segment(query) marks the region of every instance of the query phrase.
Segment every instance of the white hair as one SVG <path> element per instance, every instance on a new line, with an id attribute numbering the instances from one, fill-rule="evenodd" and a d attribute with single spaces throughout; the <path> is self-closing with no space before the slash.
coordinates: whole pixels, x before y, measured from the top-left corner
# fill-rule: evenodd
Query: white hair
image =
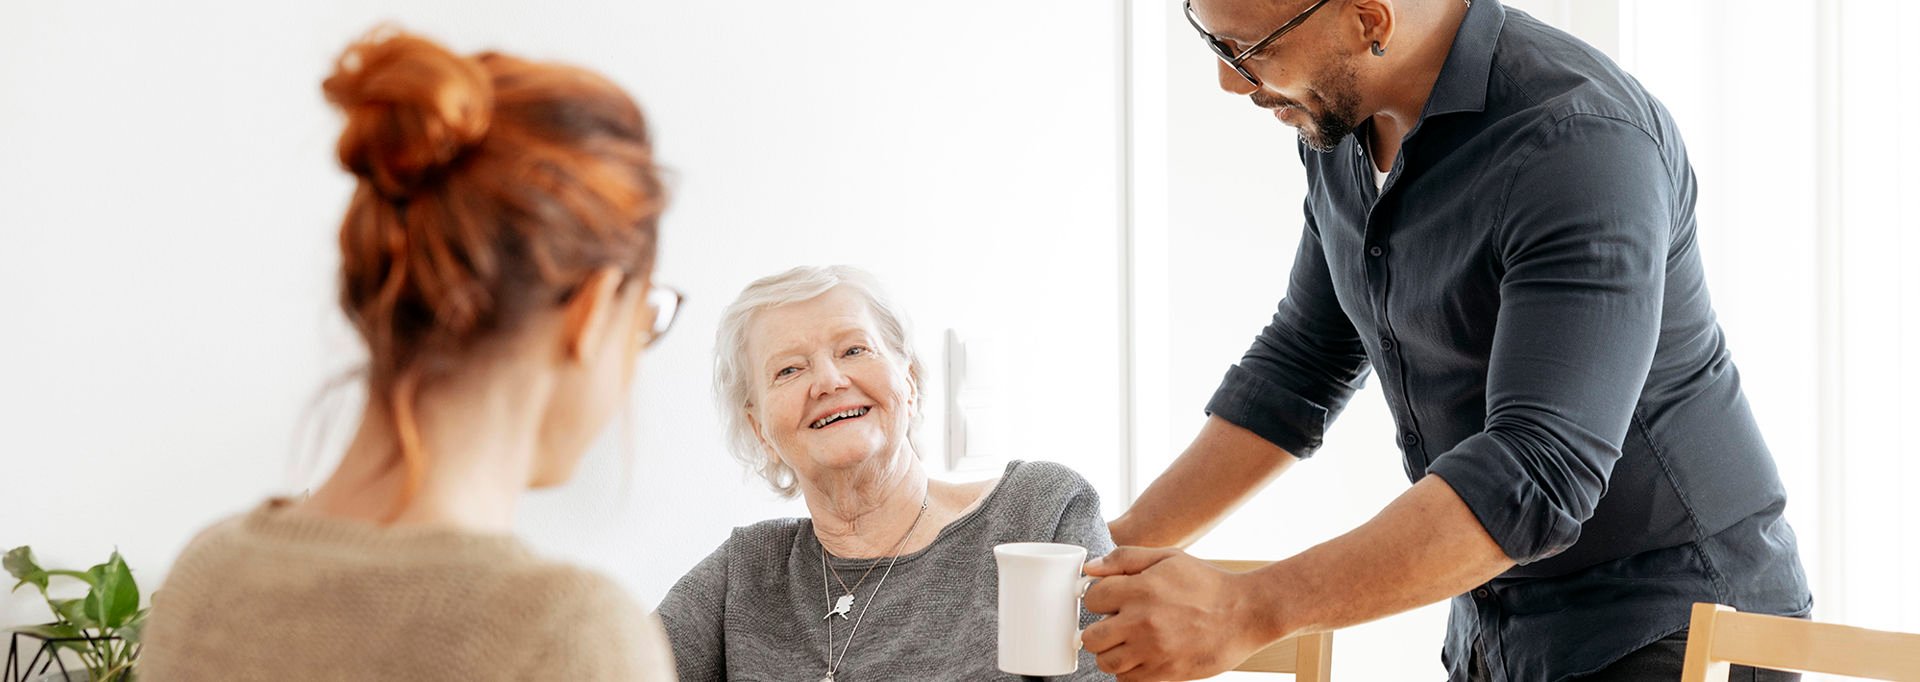
<path id="1" fill-rule="evenodd" d="M 777 493 L 790 498 L 799 492 L 795 471 L 766 448 L 749 419 L 753 396 L 753 361 L 748 356 L 748 331 L 761 311 L 814 299 L 839 286 L 859 296 L 866 304 L 876 324 L 880 340 L 894 357 L 904 360 L 912 389 L 917 393 L 922 385 L 923 365 L 911 348 L 908 322 L 869 273 L 849 265 L 801 266 L 751 282 L 723 312 L 717 334 L 714 364 L 714 392 L 731 454 L 748 470 L 762 477 Z M 921 419 L 921 402 L 915 395 L 907 433 L 908 443 L 917 444 L 914 436 Z"/>

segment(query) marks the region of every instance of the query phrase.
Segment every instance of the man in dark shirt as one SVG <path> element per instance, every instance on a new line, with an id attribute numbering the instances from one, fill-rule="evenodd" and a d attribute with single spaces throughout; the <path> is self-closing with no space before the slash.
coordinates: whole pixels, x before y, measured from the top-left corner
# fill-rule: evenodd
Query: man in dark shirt
<path id="1" fill-rule="evenodd" d="M 1279 310 L 1207 405 L 1209 420 L 1188 450 L 1111 527 L 1117 544 L 1182 547 L 1296 461 L 1315 452 L 1328 425 L 1370 372 L 1383 386 L 1411 487 L 1372 520 L 1347 534 L 1256 572 L 1229 575 L 1173 549 L 1124 548 L 1087 570 L 1108 577 L 1087 592 L 1087 609 L 1113 615 L 1085 631 L 1085 646 L 1120 680 L 1187 679 L 1226 670 L 1266 643 L 1294 633 L 1346 627 L 1451 597 L 1452 610 L 1442 658 L 1454 680 L 1675 679 L 1692 602 L 1716 602 L 1755 612 L 1803 616 L 1812 606 L 1777 472 L 1747 404 L 1708 299 L 1694 225 L 1695 184 L 1680 135 L 1667 110 L 1593 47 L 1492 0 L 1190 0 L 1188 17 L 1220 59 L 1220 83 L 1298 129 L 1309 185 L 1302 236 Z M 1774 678 L 1736 668 L 1735 679 Z"/>

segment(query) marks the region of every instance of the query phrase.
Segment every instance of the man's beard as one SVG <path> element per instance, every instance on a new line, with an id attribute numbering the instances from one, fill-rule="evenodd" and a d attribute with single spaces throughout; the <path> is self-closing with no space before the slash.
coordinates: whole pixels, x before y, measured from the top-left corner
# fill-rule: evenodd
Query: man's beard
<path id="1" fill-rule="evenodd" d="M 1255 92 L 1251 96 L 1255 104 L 1263 108 L 1274 109 L 1284 105 L 1294 106 L 1309 117 L 1310 125 L 1297 128 L 1299 138 L 1310 148 L 1323 153 L 1332 152 L 1344 138 L 1351 134 L 1360 121 L 1356 71 L 1351 57 L 1343 57 L 1330 64 L 1318 74 L 1316 80 L 1319 84 L 1315 98 L 1320 107 L 1318 113 L 1295 102 L 1275 98 L 1263 92 Z"/>

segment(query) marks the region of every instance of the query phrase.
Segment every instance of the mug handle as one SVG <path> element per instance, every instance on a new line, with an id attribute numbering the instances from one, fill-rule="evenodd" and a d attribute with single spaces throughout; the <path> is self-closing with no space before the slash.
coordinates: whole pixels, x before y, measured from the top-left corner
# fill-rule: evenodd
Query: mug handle
<path id="1" fill-rule="evenodd" d="M 1082 575 L 1075 581 L 1076 607 L 1083 598 L 1086 592 L 1100 578 Z M 1076 628 L 1073 635 L 1072 642 L 1073 647 L 1076 651 L 1084 648 L 1082 637 L 1084 631 Z"/>

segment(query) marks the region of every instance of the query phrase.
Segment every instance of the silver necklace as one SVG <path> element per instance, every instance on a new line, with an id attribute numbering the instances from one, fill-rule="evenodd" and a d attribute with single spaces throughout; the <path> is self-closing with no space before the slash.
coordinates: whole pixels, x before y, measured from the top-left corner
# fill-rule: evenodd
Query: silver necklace
<path id="1" fill-rule="evenodd" d="M 821 682 L 835 682 L 835 674 L 843 663 L 865 615 L 883 588 L 907 541 L 923 517 L 928 505 L 928 493 L 923 491 L 923 499 L 918 513 L 907 531 L 898 542 L 894 552 L 874 591 L 862 607 L 845 644 L 836 659 L 834 652 L 834 642 L 832 616 L 838 615 L 845 620 L 854 600 L 854 595 L 850 593 L 836 599 L 832 595 L 827 579 L 827 573 L 831 571 L 827 561 L 827 549 L 820 542 L 823 589 L 823 594 L 832 606 L 824 618 L 827 623 L 827 656 L 828 672 Z"/>
<path id="2" fill-rule="evenodd" d="M 872 571 L 888 558 L 883 556 L 874 559 L 856 582 L 850 588 L 844 581 L 836 568 L 830 571 L 836 581 L 842 588 L 844 594 L 842 598 L 850 607 L 857 591 L 871 575 Z M 835 603 L 835 611 L 840 611 L 839 604 Z M 829 616 L 834 612 L 830 611 Z"/>

